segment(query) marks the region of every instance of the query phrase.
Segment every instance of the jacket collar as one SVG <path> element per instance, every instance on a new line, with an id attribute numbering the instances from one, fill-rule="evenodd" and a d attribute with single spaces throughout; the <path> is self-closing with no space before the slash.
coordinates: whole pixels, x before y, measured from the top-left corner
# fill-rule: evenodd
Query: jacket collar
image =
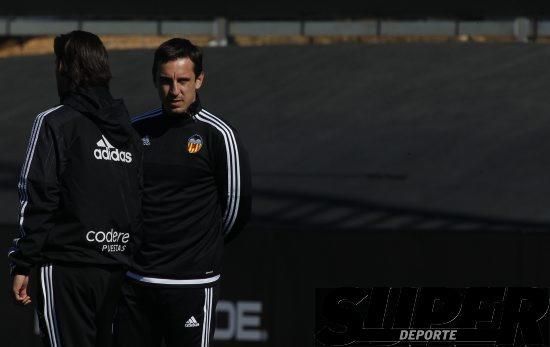
<path id="1" fill-rule="evenodd" d="M 181 119 L 185 119 L 192 118 L 202 110 L 202 105 L 199 98 L 198 94 L 197 93 L 196 99 L 189 107 L 186 113 L 181 115 L 175 116 L 171 115 L 163 109 L 163 114 L 167 117 Z"/>

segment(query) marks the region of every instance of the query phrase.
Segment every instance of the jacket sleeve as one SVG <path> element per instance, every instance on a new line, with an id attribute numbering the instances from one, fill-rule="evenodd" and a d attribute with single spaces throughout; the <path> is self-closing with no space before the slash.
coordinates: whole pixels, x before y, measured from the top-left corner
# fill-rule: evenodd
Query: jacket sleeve
<path id="1" fill-rule="evenodd" d="M 31 268 L 41 260 L 41 251 L 51 228 L 54 224 L 54 216 L 58 208 L 59 200 L 59 185 L 58 178 L 59 156 L 60 151 L 58 141 L 52 129 L 45 120 L 45 115 L 41 114 L 35 120 L 18 184 L 18 190 L 20 202 L 19 223 L 20 236 L 14 240 L 13 245 L 10 249 L 8 256 L 11 262 L 11 274 L 28 274 Z"/>
<path id="2" fill-rule="evenodd" d="M 249 159 L 248 155 L 236 131 L 229 126 L 225 126 L 214 151 L 215 157 L 216 182 L 222 210 L 224 239 L 226 243 L 233 239 L 244 227 L 250 218 L 252 198 L 251 195 L 251 177 Z"/>

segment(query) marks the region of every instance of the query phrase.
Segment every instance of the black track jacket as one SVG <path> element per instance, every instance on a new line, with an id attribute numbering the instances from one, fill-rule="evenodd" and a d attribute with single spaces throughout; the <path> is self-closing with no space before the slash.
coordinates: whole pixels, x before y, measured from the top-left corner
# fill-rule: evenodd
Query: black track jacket
<path id="1" fill-rule="evenodd" d="M 127 265 L 135 233 L 141 229 L 140 199 L 141 195 L 140 173 L 142 156 L 141 141 L 131 126 L 128 113 L 122 101 L 113 99 L 106 87 L 91 87 L 78 89 L 64 96 L 60 105 L 40 113 L 35 119 L 18 185 L 20 201 L 20 236 L 9 251 L 9 257 L 12 263 L 12 273 L 26 274 L 35 264 L 50 263 L 117 265 Z"/>
<path id="2" fill-rule="evenodd" d="M 160 285 L 206 285 L 216 281 L 220 276 L 223 245 L 243 228 L 249 218 L 251 207 L 251 181 L 248 157 L 236 131 L 227 122 L 203 109 L 197 100 L 191 107 L 188 115 L 168 115 L 160 108 L 133 118 L 132 123 L 142 138 L 144 154 L 143 228 L 143 241 L 135 256 L 135 264 L 127 276 L 142 282 Z"/>

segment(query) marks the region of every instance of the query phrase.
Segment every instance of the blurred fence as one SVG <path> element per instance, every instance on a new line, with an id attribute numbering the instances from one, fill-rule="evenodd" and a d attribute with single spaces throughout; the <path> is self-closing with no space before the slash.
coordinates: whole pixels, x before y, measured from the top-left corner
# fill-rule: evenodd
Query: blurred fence
<path id="1" fill-rule="evenodd" d="M 457 37 L 480 36 L 514 38 L 520 41 L 532 40 L 541 37 L 550 36 L 550 20 L 534 19 L 523 17 L 494 20 L 469 20 L 447 19 L 411 20 L 368 19 L 346 20 L 234 20 L 223 17 L 205 20 L 105 20 L 38 18 L 19 17 L 0 17 L 0 36 L 22 36 L 53 35 L 74 30 L 86 30 L 102 35 L 201 35 L 220 40 L 226 40 L 234 36 L 306 36 L 310 37 L 329 36 L 363 36 L 378 37 L 413 36 Z"/>

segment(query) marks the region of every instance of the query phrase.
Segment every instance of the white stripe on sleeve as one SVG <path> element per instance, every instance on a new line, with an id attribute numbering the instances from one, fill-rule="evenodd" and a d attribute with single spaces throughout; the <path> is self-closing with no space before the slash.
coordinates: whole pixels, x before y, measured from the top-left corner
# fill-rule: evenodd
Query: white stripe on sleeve
<path id="1" fill-rule="evenodd" d="M 224 217 L 224 234 L 227 234 L 231 229 L 236 219 L 240 200 L 240 166 L 238 149 L 234 134 L 231 128 L 220 119 L 204 110 L 202 110 L 195 117 L 199 120 L 211 125 L 219 131 L 223 135 L 226 148 L 228 179 L 228 192 L 227 205 Z"/>

